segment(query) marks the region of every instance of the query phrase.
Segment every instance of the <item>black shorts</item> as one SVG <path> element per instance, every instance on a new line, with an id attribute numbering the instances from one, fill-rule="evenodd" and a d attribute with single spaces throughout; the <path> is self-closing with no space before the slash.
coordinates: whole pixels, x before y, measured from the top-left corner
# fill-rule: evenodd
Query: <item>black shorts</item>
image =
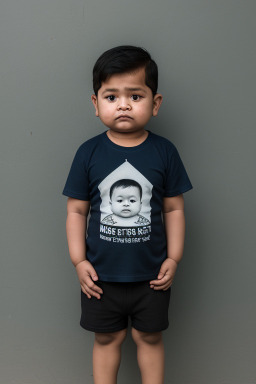
<path id="1" fill-rule="evenodd" d="M 136 329 L 143 332 L 158 332 L 167 329 L 169 324 L 168 317 L 168 311 L 171 292 L 171 286 L 167 291 L 159 290 L 154 290 L 150 288 L 149 281 L 121 283 L 119 282 L 109 282 L 97 281 L 97 285 L 102 288 L 103 292 L 100 299 L 93 297 L 90 299 L 81 290 L 81 319 L 80 324 L 84 329 L 98 333 L 103 332 L 115 332 L 127 328 L 129 316 L 131 319 L 131 326 Z"/>

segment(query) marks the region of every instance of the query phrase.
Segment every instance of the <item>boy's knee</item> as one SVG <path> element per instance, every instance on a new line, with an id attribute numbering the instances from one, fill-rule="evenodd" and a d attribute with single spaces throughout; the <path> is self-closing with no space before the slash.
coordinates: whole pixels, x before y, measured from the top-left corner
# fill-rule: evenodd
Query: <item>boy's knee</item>
<path id="1" fill-rule="evenodd" d="M 122 344 L 126 337 L 127 333 L 127 329 L 125 329 L 120 331 L 109 333 L 95 333 L 95 341 L 99 344 L 103 346 L 106 345 L 114 344 L 118 345 Z"/>
<path id="2" fill-rule="evenodd" d="M 152 345 L 160 343 L 162 340 L 162 333 L 160 332 L 143 332 L 139 331 L 134 328 L 132 328 L 132 337 L 134 341 L 137 345 L 142 344 L 148 344 Z"/>

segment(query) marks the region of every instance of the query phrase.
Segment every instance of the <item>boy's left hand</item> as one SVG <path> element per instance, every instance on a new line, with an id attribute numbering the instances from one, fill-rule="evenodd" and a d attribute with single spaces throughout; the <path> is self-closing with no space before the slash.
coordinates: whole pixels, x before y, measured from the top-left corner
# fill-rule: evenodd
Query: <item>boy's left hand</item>
<path id="1" fill-rule="evenodd" d="M 150 287 L 154 289 L 155 290 L 167 290 L 172 284 L 176 271 L 178 265 L 176 261 L 170 258 L 167 258 L 162 264 L 158 275 L 158 279 L 150 281 Z"/>

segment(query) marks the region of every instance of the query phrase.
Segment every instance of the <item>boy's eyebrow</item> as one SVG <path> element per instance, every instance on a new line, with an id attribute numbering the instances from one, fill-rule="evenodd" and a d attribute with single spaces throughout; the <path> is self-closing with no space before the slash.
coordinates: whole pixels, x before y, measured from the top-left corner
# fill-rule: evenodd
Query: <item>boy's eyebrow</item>
<path id="1" fill-rule="evenodd" d="M 141 91 L 145 92 L 146 91 L 142 88 L 138 88 L 140 87 L 136 88 L 125 88 L 125 90 L 132 91 Z"/>
<path id="2" fill-rule="evenodd" d="M 109 88 L 105 90 L 104 91 L 102 94 L 109 92 L 116 92 L 119 90 L 114 88 L 113 88 Z"/>
<path id="3" fill-rule="evenodd" d="M 144 92 L 146 91 L 142 88 L 137 87 L 135 88 L 129 88 L 127 87 L 123 89 L 126 91 L 140 91 Z M 108 88 L 104 90 L 102 94 L 104 94 L 108 92 L 118 92 L 119 90 L 120 89 L 112 88 Z"/>

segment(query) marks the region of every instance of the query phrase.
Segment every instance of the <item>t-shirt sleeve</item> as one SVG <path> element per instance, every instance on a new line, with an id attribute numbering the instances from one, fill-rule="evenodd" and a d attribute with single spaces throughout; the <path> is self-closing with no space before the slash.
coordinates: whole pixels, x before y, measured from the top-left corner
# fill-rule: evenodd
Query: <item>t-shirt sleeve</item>
<path id="1" fill-rule="evenodd" d="M 173 150 L 168 163 L 166 178 L 165 190 L 164 197 L 172 197 L 186 192 L 193 188 L 184 166 L 182 161 L 176 148 L 177 147 L 173 147 Z"/>
<path id="2" fill-rule="evenodd" d="M 83 200 L 88 201 L 90 200 L 88 176 L 85 163 L 84 157 L 84 153 L 83 148 L 80 147 L 77 152 L 72 163 L 64 189 L 62 193 L 66 196 Z"/>

